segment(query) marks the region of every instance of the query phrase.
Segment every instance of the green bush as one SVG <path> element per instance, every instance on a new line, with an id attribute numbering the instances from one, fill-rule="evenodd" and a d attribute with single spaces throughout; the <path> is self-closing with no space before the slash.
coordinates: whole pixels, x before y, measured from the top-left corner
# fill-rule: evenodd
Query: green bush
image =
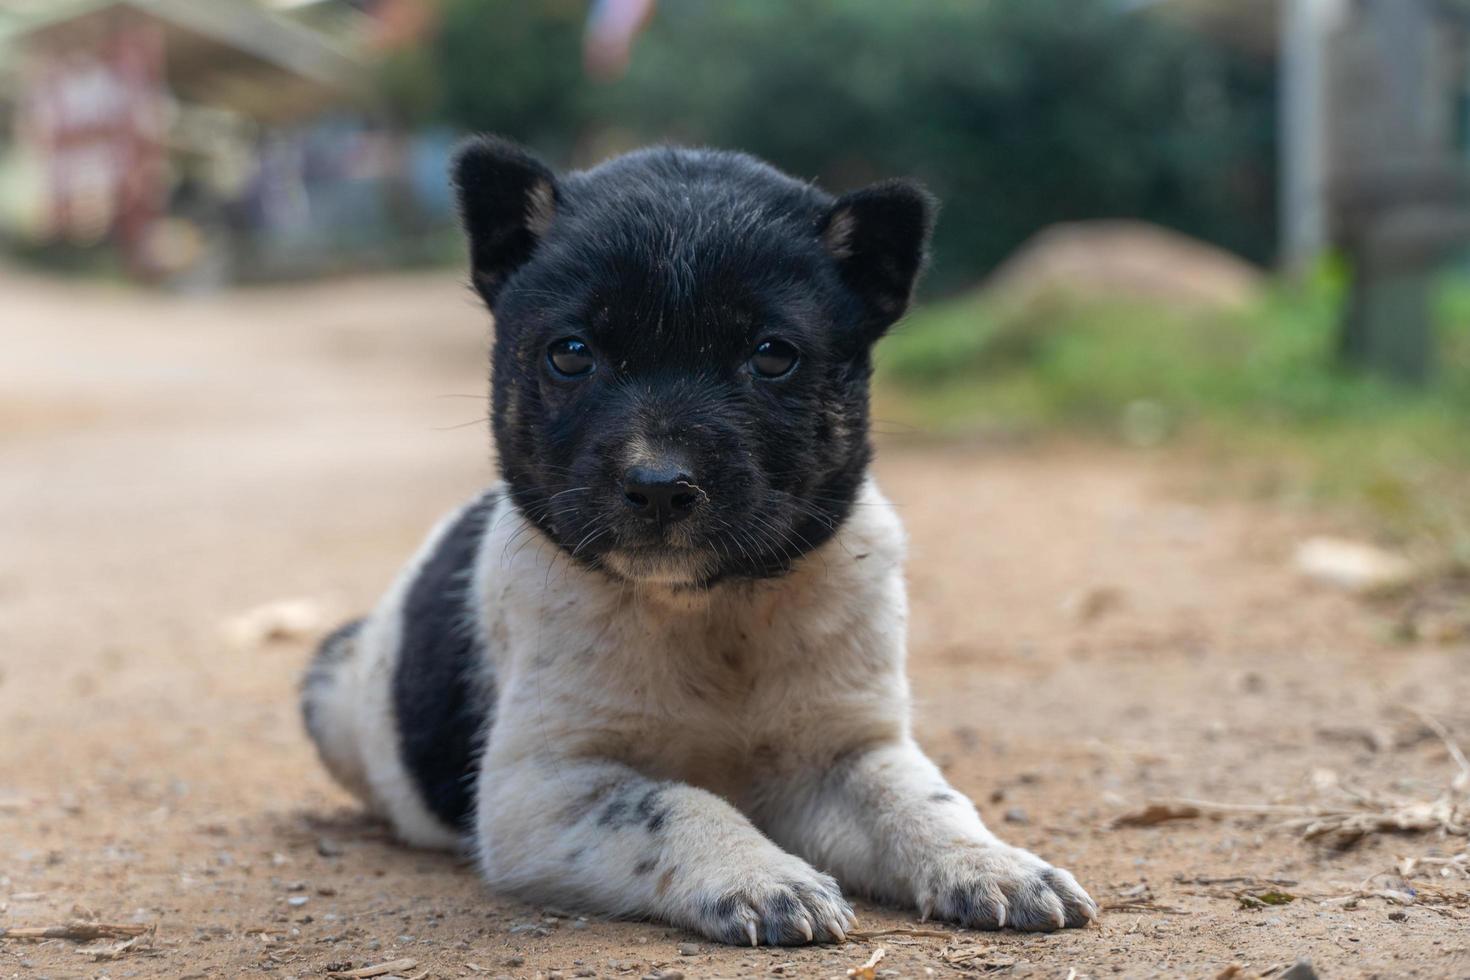
<path id="1" fill-rule="evenodd" d="M 1028 235 L 1055 220 L 1126 215 L 1157 221 L 1261 260 L 1269 256 L 1273 239 L 1273 106 L 1270 68 L 1153 16 L 1123 13 L 1103 0 L 925 0 L 915 4 L 884 0 L 683 0 L 660 4 L 624 80 L 600 88 L 582 77 L 578 51 L 586 4 L 569 0 L 504 3 L 487 0 L 447 0 L 443 25 L 426 65 L 439 72 L 437 115 L 466 128 L 495 130 L 528 141 L 561 163 L 598 153 L 594 148 L 663 139 L 743 149 L 839 190 L 898 173 L 921 176 L 944 202 L 929 285 L 941 293 L 973 283 Z"/>
<path id="2" fill-rule="evenodd" d="M 1060 296 L 1009 309 L 977 294 L 934 305 L 913 314 L 879 347 L 878 366 L 886 416 L 925 429 L 954 432 L 984 428 L 1009 432 L 1078 431 L 1145 444 L 1179 436 L 1228 448 L 1236 458 L 1304 459 L 1309 492 L 1361 505 L 1402 534 L 1435 538 L 1470 560 L 1470 395 L 1470 281 L 1450 279 L 1439 293 L 1440 372 L 1432 386 L 1413 388 L 1346 370 L 1333 357 L 1343 286 L 1341 274 L 1328 269 L 1305 288 L 1278 288 L 1249 309 L 1231 313 L 1192 311 L 1155 304 Z"/>

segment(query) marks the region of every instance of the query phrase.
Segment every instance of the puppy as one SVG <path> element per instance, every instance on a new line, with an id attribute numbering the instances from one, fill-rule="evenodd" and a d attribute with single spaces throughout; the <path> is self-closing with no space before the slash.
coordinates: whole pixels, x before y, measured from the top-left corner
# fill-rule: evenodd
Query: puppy
<path id="1" fill-rule="evenodd" d="M 1042 930 L 1086 925 L 1098 909 L 1070 874 L 998 839 L 913 741 L 905 667 L 904 531 L 868 473 L 871 348 L 905 310 L 925 253 L 934 205 L 916 185 L 894 180 L 836 198 L 739 153 L 652 148 L 560 177 L 514 144 L 483 137 L 461 151 L 454 168 L 475 288 L 494 315 L 493 426 L 502 482 L 441 521 L 373 612 L 325 640 L 302 685 L 305 722 L 329 771 L 415 846 L 470 848 L 491 886 L 537 901 L 610 915 L 666 920 L 728 944 L 840 942 L 856 922 L 842 889 L 970 927 Z"/>

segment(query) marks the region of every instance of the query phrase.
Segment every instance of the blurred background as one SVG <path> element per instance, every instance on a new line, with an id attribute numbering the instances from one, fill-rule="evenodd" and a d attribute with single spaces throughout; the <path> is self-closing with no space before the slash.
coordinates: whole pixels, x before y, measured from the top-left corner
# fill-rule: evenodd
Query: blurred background
<path id="1" fill-rule="evenodd" d="M 839 191 L 894 173 L 920 176 L 945 203 L 921 310 L 883 350 L 883 386 L 891 421 L 923 430 L 1025 434 L 1063 427 L 1148 445 L 1208 432 L 1234 449 L 1304 451 L 1309 476 L 1290 490 L 1334 495 L 1371 510 L 1398 534 L 1432 538 L 1463 559 L 1470 551 L 1470 495 L 1457 492 L 1470 465 L 1470 285 L 1463 256 L 1470 232 L 1470 4 L 1449 0 L 1084 0 L 748 3 L 554 0 L 0 0 L 0 247 L 13 265 L 73 279 L 123 280 L 165 293 L 190 294 L 368 271 L 458 267 L 460 250 L 444 171 L 457 135 L 485 129 L 523 140 L 559 166 L 584 166 L 645 142 L 668 141 L 741 148 Z"/>
<path id="2" fill-rule="evenodd" d="M 81 948 L 136 976 L 312 975 L 395 959 L 444 975 L 613 976 L 848 975 L 872 949 L 718 952 L 655 925 L 592 922 L 490 896 L 452 859 L 395 848 L 323 774 L 295 718 L 295 677 L 321 635 L 370 606 L 437 516 L 495 479 L 486 425 L 487 314 L 469 289 L 445 171 L 457 138 L 484 129 L 522 140 L 558 167 L 579 167 L 656 140 L 741 148 L 838 193 L 895 174 L 921 177 L 944 204 L 919 305 L 878 348 L 875 413 L 878 476 L 910 530 L 911 660 L 918 738 L 1007 838 L 1072 869 L 1109 911 L 1099 928 L 1061 936 L 922 937 L 892 943 L 881 975 L 1265 976 L 1307 954 L 1329 975 L 1461 976 L 1470 953 L 1448 919 L 1470 915 L 1470 768 L 1451 740 L 1470 718 L 1470 0 L 0 0 L 0 973 L 76 975 L 81 961 L 63 940 L 29 944 L 3 932 L 100 915 L 128 945 Z M 1353 850 L 1309 844 L 1275 823 L 1286 812 L 1324 818 L 1305 833 Z M 1231 803 L 1226 820 L 1198 820 L 1209 808 L 1139 807 L 1177 798 Z M 862 907 L 865 923 L 912 925 L 905 912 Z"/>

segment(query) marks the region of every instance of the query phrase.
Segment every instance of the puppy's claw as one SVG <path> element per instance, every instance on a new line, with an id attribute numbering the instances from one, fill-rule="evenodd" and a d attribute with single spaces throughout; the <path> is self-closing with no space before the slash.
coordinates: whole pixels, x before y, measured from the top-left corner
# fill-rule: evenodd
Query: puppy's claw
<path id="1" fill-rule="evenodd" d="M 846 942 L 846 933 L 837 923 L 834 919 L 828 919 L 825 924 L 826 929 L 839 944 Z"/>
<path id="2" fill-rule="evenodd" d="M 753 922 L 748 922 L 746 926 L 747 932 L 751 946 L 754 947 L 758 946 L 758 936 L 757 925 Z"/>
<path id="3" fill-rule="evenodd" d="M 814 938 L 814 934 L 813 927 L 809 919 L 804 916 L 797 922 L 806 942 L 811 943 Z"/>

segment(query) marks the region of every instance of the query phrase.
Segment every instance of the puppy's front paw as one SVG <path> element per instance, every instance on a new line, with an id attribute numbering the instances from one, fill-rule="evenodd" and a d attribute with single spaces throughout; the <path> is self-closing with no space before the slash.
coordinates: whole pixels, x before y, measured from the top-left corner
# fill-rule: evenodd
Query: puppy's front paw
<path id="1" fill-rule="evenodd" d="M 1046 931 L 1083 926 L 1097 917 L 1098 906 L 1067 871 L 1052 866 L 1025 850 L 998 843 L 991 845 L 971 845 L 945 853 L 920 881 L 919 906 L 925 916 L 951 921 L 970 928 L 995 929 L 1007 927 L 1029 931 Z"/>
<path id="2" fill-rule="evenodd" d="M 768 863 L 745 869 L 731 869 L 728 865 L 710 873 L 709 880 L 698 886 L 690 897 L 693 928 L 714 940 L 737 945 L 796 945 L 828 941 L 841 942 L 858 921 L 834 879 L 784 852 Z"/>

